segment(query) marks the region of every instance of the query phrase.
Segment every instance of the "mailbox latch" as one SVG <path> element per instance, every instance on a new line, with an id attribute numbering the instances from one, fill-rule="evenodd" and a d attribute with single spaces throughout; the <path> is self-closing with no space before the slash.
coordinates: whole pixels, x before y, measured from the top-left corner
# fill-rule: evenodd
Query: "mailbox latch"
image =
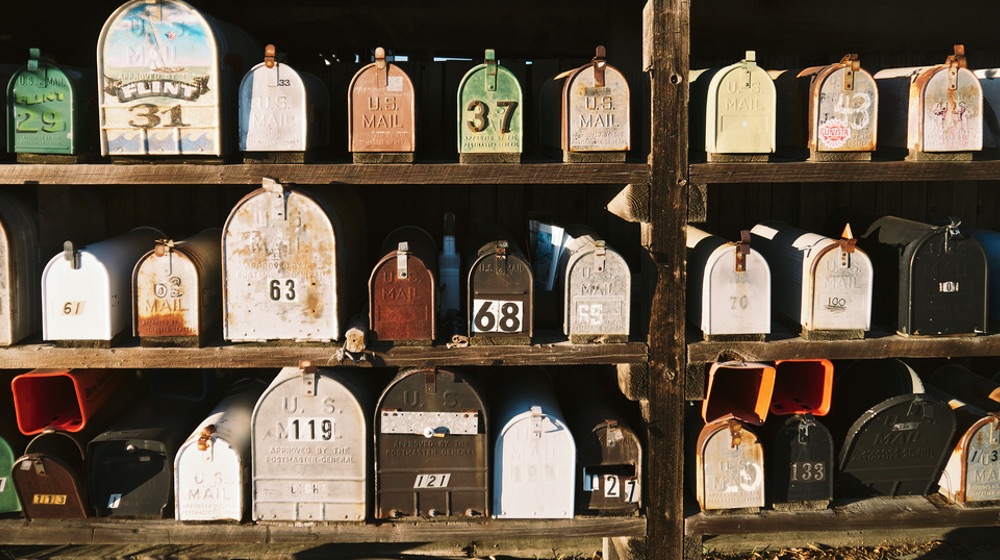
<path id="1" fill-rule="evenodd" d="M 541 407 L 536 405 L 530 408 L 531 418 L 531 438 L 540 439 L 542 434 L 543 413 Z"/>
<path id="2" fill-rule="evenodd" d="M 606 259 L 607 253 L 606 242 L 603 240 L 594 240 L 594 264 L 596 272 L 604 272 L 606 265 Z"/>
<path id="3" fill-rule="evenodd" d="M 506 275 L 507 259 L 507 253 L 509 244 L 507 240 L 499 240 L 496 245 L 495 249 L 496 269 L 496 273 L 500 275 Z"/>
<path id="4" fill-rule="evenodd" d="M 498 69 L 494 49 L 486 49 L 485 53 L 486 77 L 486 91 L 493 92 L 497 90 L 497 81 Z"/>
<path id="5" fill-rule="evenodd" d="M 80 257 L 79 252 L 75 250 L 74 245 L 72 241 L 68 240 L 64 242 L 63 249 L 63 255 L 65 260 L 70 262 L 71 269 L 76 270 L 80 268 Z"/>
<path id="6" fill-rule="evenodd" d="M 839 242 L 841 252 L 840 267 L 848 270 L 851 266 L 851 255 L 855 252 L 857 240 L 853 235 L 853 233 L 849 223 L 846 224 Z"/>
<path id="7" fill-rule="evenodd" d="M 281 182 L 270 177 L 262 177 L 262 188 L 268 192 L 278 195 L 282 198 L 282 208 L 280 211 L 280 216 L 282 219 L 287 221 L 288 217 L 288 200 L 290 193 Z"/>
<path id="8" fill-rule="evenodd" d="M 731 448 L 735 449 L 739 447 L 742 441 L 742 424 L 738 421 L 734 419 L 730 419 L 728 423 L 731 439 Z"/>
<path id="9" fill-rule="evenodd" d="M 736 242 L 735 263 L 735 272 L 746 272 L 746 263 L 747 257 L 750 253 L 751 234 L 749 230 L 740 230 L 741 240 Z"/>
<path id="10" fill-rule="evenodd" d="M 175 241 L 171 239 L 158 239 L 155 243 L 153 252 L 156 257 L 162 257 L 167 254 L 168 258 L 168 273 L 172 275 L 173 274 L 172 267 L 172 257 Z"/>
<path id="11" fill-rule="evenodd" d="M 798 442 L 801 444 L 807 444 L 809 440 L 809 429 L 817 424 L 814 415 L 811 413 L 806 413 L 799 416 L 798 435 Z"/>
<path id="12" fill-rule="evenodd" d="M 613 419 L 605 420 L 606 431 L 605 446 L 609 448 L 616 447 L 616 445 L 624 439 L 624 435 L 622 430 L 618 423 L 618 421 Z"/>
<path id="13" fill-rule="evenodd" d="M 991 418 L 990 427 L 990 431 L 989 440 L 992 445 L 1000 445 L 1000 417 L 995 413 L 987 413 Z"/>
<path id="14" fill-rule="evenodd" d="M 410 254 L 407 241 L 401 241 L 398 245 L 396 263 L 397 261 L 397 279 L 408 279 L 408 255 Z"/>
<path id="15" fill-rule="evenodd" d="M 964 44 L 956 44 L 954 47 L 954 54 L 945 59 L 948 66 L 948 89 L 952 91 L 957 90 L 959 69 L 967 67 L 964 48 Z"/>
<path id="16" fill-rule="evenodd" d="M 756 68 L 756 56 L 755 51 L 746 51 L 745 58 L 742 62 L 743 80 L 743 89 L 750 89 L 752 85 L 752 76 L 753 72 Z"/>
<path id="17" fill-rule="evenodd" d="M 304 360 L 300 362 L 299 366 L 305 389 L 305 395 L 311 397 L 316 396 L 317 368 L 309 361 Z"/>
<path id="18" fill-rule="evenodd" d="M 844 90 L 854 90 L 854 74 L 860 70 L 860 63 L 858 55 L 855 52 L 844 56 L 840 62 L 846 66 L 844 66 L 845 72 L 843 84 Z"/>
<path id="19" fill-rule="evenodd" d="M 217 429 L 214 424 L 210 424 L 202 430 L 197 441 L 197 447 L 199 451 L 207 451 L 211 445 L 211 440 Z"/>
<path id="20" fill-rule="evenodd" d="M 944 251 L 946 254 L 950 254 L 954 252 L 954 246 L 952 242 L 952 238 L 962 235 L 959 228 L 962 222 L 959 218 L 950 215 L 949 220 L 949 225 L 945 227 L 944 238 Z"/>
<path id="21" fill-rule="evenodd" d="M 596 54 L 592 61 L 594 72 L 594 88 L 600 88 L 605 87 L 606 50 L 604 46 L 601 45 L 596 47 Z"/>

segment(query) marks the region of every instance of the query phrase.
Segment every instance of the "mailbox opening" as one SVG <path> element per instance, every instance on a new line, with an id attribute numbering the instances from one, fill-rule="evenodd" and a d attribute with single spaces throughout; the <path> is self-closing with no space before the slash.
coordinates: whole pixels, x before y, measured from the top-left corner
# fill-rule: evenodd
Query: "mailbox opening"
<path id="1" fill-rule="evenodd" d="M 766 418 L 775 385 L 775 368 L 769 365 L 760 363 L 724 362 L 710 365 L 706 397 L 703 402 L 702 417 L 708 422 L 729 416 L 756 425 L 762 424 Z"/>
<path id="2" fill-rule="evenodd" d="M 103 405 L 122 382 L 123 376 L 101 370 L 37 370 L 15 377 L 11 384 L 18 426 L 22 433 L 29 435 L 37 434 L 47 428 L 72 432 L 78 432 L 84 429 L 89 419 L 101 411 Z"/>
<path id="3" fill-rule="evenodd" d="M 832 395 L 833 375 L 833 364 L 828 360 L 778 360 L 775 365 L 775 379 L 773 395 L 770 409 L 772 413 L 780 415 L 809 413 L 815 416 L 825 416 L 829 410 Z"/>

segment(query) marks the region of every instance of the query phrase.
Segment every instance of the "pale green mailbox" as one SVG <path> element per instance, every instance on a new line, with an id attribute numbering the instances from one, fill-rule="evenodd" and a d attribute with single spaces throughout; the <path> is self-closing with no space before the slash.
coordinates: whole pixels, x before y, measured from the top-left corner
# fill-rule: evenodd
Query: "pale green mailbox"
<path id="1" fill-rule="evenodd" d="M 522 92 L 518 80 L 510 70 L 499 65 L 493 49 L 486 49 L 484 62 L 468 71 L 460 83 L 458 93 L 458 149 L 461 163 L 519 163 L 522 150 L 523 135 L 522 111 Z"/>

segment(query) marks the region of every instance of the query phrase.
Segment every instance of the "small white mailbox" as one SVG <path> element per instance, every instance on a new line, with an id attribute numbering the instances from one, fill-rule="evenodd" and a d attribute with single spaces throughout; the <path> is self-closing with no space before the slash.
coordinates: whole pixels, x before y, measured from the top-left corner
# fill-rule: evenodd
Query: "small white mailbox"
<path id="1" fill-rule="evenodd" d="M 692 105 L 704 106 L 705 123 L 692 122 L 692 127 L 705 126 L 705 149 L 709 161 L 725 161 L 766 160 L 776 149 L 776 92 L 774 84 L 768 73 L 757 65 L 755 51 L 747 51 L 744 60 L 718 70 L 692 74 L 692 79 L 704 80 L 710 77 L 705 98 L 692 98 Z M 705 91 L 704 83 L 698 91 Z"/>

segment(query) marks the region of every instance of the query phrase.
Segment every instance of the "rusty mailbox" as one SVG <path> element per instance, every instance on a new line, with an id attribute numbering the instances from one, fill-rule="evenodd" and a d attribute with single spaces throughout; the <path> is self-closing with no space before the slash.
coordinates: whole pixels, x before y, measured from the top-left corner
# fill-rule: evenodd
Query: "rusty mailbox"
<path id="1" fill-rule="evenodd" d="M 251 421 L 253 488 L 252 520 L 257 521 L 360 521 L 366 519 L 372 499 L 373 485 L 369 479 L 372 431 L 368 420 L 372 411 L 371 395 L 353 370 L 318 368 L 304 362 L 300 367 L 285 367 L 275 378 L 256 403 Z"/>
<path id="2" fill-rule="evenodd" d="M 239 147 L 249 161 L 273 159 L 282 162 L 304 162 L 307 156 L 329 143 L 330 96 L 324 84 L 314 75 L 298 71 L 278 59 L 274 45 L 270 44 L 265 47 L 264 61 L 255 65 L 243 76 L 239 90 Z"/>
<path id="3" fill-rule="evenodd" d="M 194 236 L 177 242 L 166 239 L 157 240 L 153 249 L 140 258 L 133 271 L 133 314 L 134 334 L 139 335 L 142 346 L 199 346 L 216 337 L 221 325 L 221 246 L 221 229 L 214 228 L 205 230 Z"/>
<path id="4" fill-rule="evenodd" d="M 125 377 L 111 370 L 95 369 L 38 369 L 14 377 L 11 383 L 14 408 L 16 412 L 18 429 L 25 435 L 37 434 L 48 428 L 75 433 L 83 431 L 91 423 L 91 419 L 99 415 L 107 403 L 115 398 L 115 393 L 123 383 Z"/>
<path id="5" fill-rule="evenodd" d="M 576 488 L 576 449 L 575 442 L 556 399 L 546 371 L 539 369 L 520 369 L 507 372 L 493 384 L 491 411 L 494 435 L 492 512 L 495 518 L 573 518 Z"/>
<path id="6" fill-rule="evenodd" d="M 349 149 L 353 156 L 354 163 L 413 163 L 416 146 L 416 126 L 415 91 L 409 76 L 397 65 L 387 61 L 385 51 L 381 46 L 375 49 L 375 61 L 361 68 L 354 76 L 348 88 L 348 105 Z"/>
<path id="7" fill-rule="evenodd" d="M 533 333 L 533 278 L 531 265 L 516 243 L 504 234 L 499 234 L 480 246 L 469 268 L 467 299 L 467 308 L 469 312 L 469 335 L 471 344 L 501 344 L 506 345 L 529 344 Z"/>
<path id="8" fill-rule="evenodd" d="M 369 328 L 377 339 L 403 345 L 430 345 L 436 336 L 437 320 L 437 251 L 435 242 L 428 232 L 416 226 L 403 226 L 391 232 L 384 241 L 382 249 L 383 256 L 374 267 L 368 282 Z"/>
<path id="9" fill-rule="evenodd" d="M 712 363 L 709 367 L 706 394 L 702 404 L 702 418 L 706 423 L 729 417 L 760 426 L 766 420 L 775 385 L 775 366 L 763 363 L 732 361 Z"/>
<path id="10" fill-rule="evenodd" d="M 129 0 L 117 9 L 105 23 L 98 40 L 97 55 L 98 79 L 100 83 L 100 123 L 102 156 L 182 155 L 187 156 L 225 156 L 236 149 L 237 86 L 250 62 L 258 58 L 260 49 L 250 37 L 236 27 L 221 23 L 201 13 L 182 0 Z"/>
<path id="11" fill-rule="evenodd" d="M 174 458 L 175 519 L 183 521 L 198 521 L 221 520 L 241 521 L 249 504 L 251 480 L 251 418 L 254 407 L 266 385 L 253 379 L 235 385 L 181 445 Z"/>
<path id="12" fill-rule="evenodd" d="M 58 65 L 42 58 L 39 49 L 31 48 L 26 66 L 13 74 L 7 88 L 7 138 L 8 150 L 16 153 L 21 162 L 76 160 L 76 156 L 84 156 L 94 149 L 97 119 L 89 96 L 93 82 L 93 71 Z M 41 159 L 34 154 L 46 154 Z"/>
<path id="13" fill-rule="evenodd" d="M 26 518 L 53 518 L 60 519 L 89 517 L 91 513 L 87 493 L 84 446 L 89 438 L 81 433 L 75 434 L 54 430 L 46 430 L 33 438 L 26 448 L 23 455 L 17 459 L 10 474 L 22 506 L 22 512 Z"/>
<path id="14" fill-rule="evenodd" d="M 360 253 L 365 246 L 364 211 L 355 191 L 345 187 L 322 191 L 287 187 L 266 177 L 262 187 L 245 196 L 231 211 L 223 231 L 223 318 L 225 339 L 236 342 L 279 340 L 312 341 L 331 341 L 340 338 L 363 297 L 363 279 L 357 274 L 361 259 Z"/>
<path id="15" fill-rule="evenodd" d="M 628 82 L 619 70 L 607 63 L 605 46 L 598 46 L 591 63 L 558 75 L 556 79 L 564 79 L 561 95 L 560 113 L 561 117 L 560 142 L 564 162 L 593 162 L 624 161 L 630 148 L 631 133 L 630 126 L 630 94 Z"/>
<path id="16" fill-rule="evenodd" d="M 141 227 L 115 237 L 77 248 L 67 240 L 62 253 L 53 256 L 43 270 L 42 280 L 43 322 L 43 336 L 45 340 L 81 345 L 108 346 L 115 337 L 130 328 L 132 305 L 131 275 L 137 261 L 164 234 L 155 228 Z"/>
<path id="17" fill-rule="evenodd" d="M 771 328 L 771 281 L 770 267 L 761 252 L 753 250 L 749 230 L 742 230 L 740 241 L 732 242 L 689 225 L 686 232 L 688 273 L 686 301 L 689 321 L 700 328 L 705 340 L 763 340 Z"/>
<path id="18" fill-rule="evenodd" d="M 375 476 L 376 498 L 375 517 L 382 519 L 412 516 L 489 516 L 489 466 L 487 410 L 483 392 L 473 378 L 453 369 L 421 367 L 402 370 L 382 393 L 376 412 L 376 463 Z"/>
<path id="19" fill-rule="evenodd" d="M 964 45 L 955 45 L 953 54 L 942 64 L 925 67 L 884 69 L 875 74 L 880 94 L 880 146 L 908 149 L 908 160 L 926 160 L 967 161 L 972 159 L 972 153 L 983 150 L 984 109 L 983 91 L 977 76 L 967 68 Z"/>
<path id="20" fill-rule="evenodd" d="M 696 498 L 702 510 L 747 509 L 757 509 L 764 506 L 764 458 L 763 449 L 756 434 L 739 420 L 730 417 L 712 421 L 703 425 L 695 441 L 696 448 L 694 465 Z"/>
<path id="21" fill-rule="evenodd" d="M 12 388 L 11 384 L 13 373 L 0 374 L 0 402 L 9 403 L 4 407 L 0 408 L 0 514 L 22 511 L 11 476 L 12 469 L 15 461 L 23 454 L 29 439 L 19 431 L 16 418 L 15 408 L 9 404 L 13 402 Z"/>
<path id="22" fill-rule="evenodd" d="M 866 253 L 858 248 L 849 227 L 844 230 L 841 239 L 834 239 L 793 227 L 776 220 L 770 220 L 757 224 L 751 231 L 753 247 L 762 253 L 774 273 L 773 302 L 775 310 L 789 321 L 801 325 L 802 338 L 817 339 L 839 339 L 862 338 L 871 325 L 873 277 L 872 263 Z"/>
<path id="23" fill-rule="evenodd" d="M 564 246 L 560 259 L 560 269 L 563 275 L 561 282 L 563 289 L 563 331 L 572 343 L 609 342 L 627 342 L 630 330 L 631 290 L 631 272 L 624 258 L 616 251 L 596 232 L 585 226 L 568 226 L 566 231 L 574 238 Z"/>
<path id="24" fill-rule="evenodd" d="M 42 267 L 39 258 L 40 251 L 51 249 L 40 247 L 38 218 L 27 202 L 4 190 L 0 195 L 0 288 L 0 346 L 9 346 L 36 332 L 41 328 L 40 285 Z"/>
<path id="25" fill-rule="evenodd" d="M 463 163 L 519 163 L 523 146 L 523 107 L 521 86 L 516 76 L 507 68 L 500 65 L 493 49 L 486 49 L 484 63 L 471 68 L 461 80 L 458 91 L 458 109 L 457 118 L 459 159 Z"/>

